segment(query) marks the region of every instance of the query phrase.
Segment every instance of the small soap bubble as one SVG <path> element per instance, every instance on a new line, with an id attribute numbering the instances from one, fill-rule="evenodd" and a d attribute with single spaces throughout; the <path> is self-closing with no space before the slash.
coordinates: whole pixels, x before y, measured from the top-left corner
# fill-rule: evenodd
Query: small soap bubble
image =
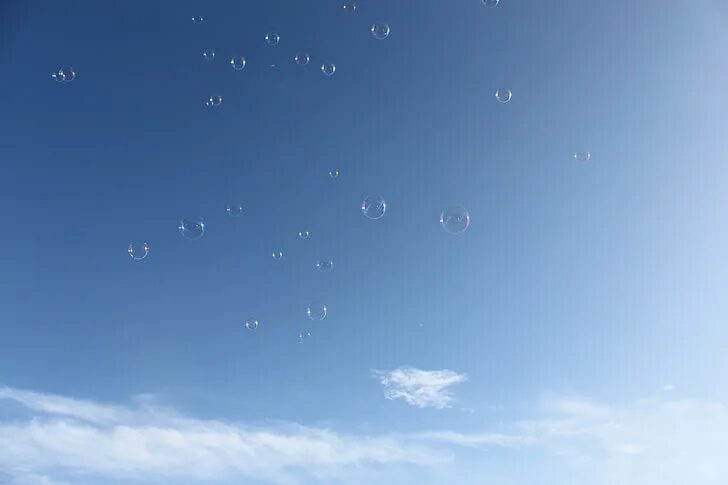
<path id="1" fill-rule="evenodd" d="M 198 25 L 203 23 L 204 20 L 203 17 L 199 16 L 193 16 L 191 19 L 193 24 L 194 24 Z"/>
<path id="2" fill-rule="evenodd" d="M 331 76 L 335 73 L 336 69 L 336 68 L 335 64 L 328 62 L 322 64 L 321 69 L 322 73 L 327 76 Z"/>
<path id="3" fill-rule="evenodd" d="M 128 247 L 128 253 L 131 258 L 135 261 L 142 261 L 148 256 L 149 252 L 149 246 L 146 242 L 138 241 L 133 241 Z"/>
<path id="4" fill-rule="evenodd" d="M 301 239 L 308 239 L 310 236 L 310 232 L 307 230 L 300 230 L 298 234 Z"/>
<path id="5" fill-rule="evenodd" d="M 369 29 L 372 35 L 375 39 L 382 40 L 388 37 L 389 33 L 390 33 L 390 29 L 389 25 L 385 23 L 378 22 L 372 24 Z"/>
<path id="6" fill-rule="evenodd" d="M 510 101 L 512 97 L 512 93 L 510 89 L 506 88 L 500 88 L 495 91 L 495 96 L 498 101 L 502 103 L 506 103 Z"/>
<path id="7" fill-rule="evenodd" d="M 222 97 L 218 95 L 214 95 L 209 97 L 206 103 L 206 106 L 211 107 L 217 106 L 221 105 L 222 101 Z"/>
<path id="8" fill-rule="evenodd" d="M 379 196 L 375 197 L 368 197 L 362 202 L 361 207 L 361 211 L 367 218 L 372 219 L 380 219 L 385 214 L 387 206 L 385 201 L 383 197 Z"/>
<path id="9" fill-rule="evenodd" d="M 575 152 L 573 156 L 574 159 L 581 162 L 586 162 L 590 161 L 591 157 L 591 156 L 590 152 Z"/>
<path id="10" fill-rule="evenodd" d="M 272 254 L 272 258 L 277 261 L 282 259 L 283 255 L 283 252 L 281 251 L 274 251 Z"/>
<path id="11" fill-rule="evenodd" d="M 358 8 L 358 2 L 354 0 L 345 0 L 342 5 L 342 10 L 347 13 L 355 13 Z"/>
<path id="12" fill-rule="evenodd" d="M 311 335 L 309 331 L 307 330 L 303 330 L 303 331 L 299 333 L 298 342 L 300 344 L 304 343 L 304 341 L 308 339 Z"/>
<path id="13" fill-rule="evenodd" d="M 333 266 L 333 261 L 330 259 L 320 259 L 315 262 L 315 269 L 322 272 L 327 272 L 332 270 Z"/>
<path id="14" fill-rule="evenodd" d="M 307 307 L 306 312 L 309 319 L 316 321 L 323 320 L 327 316 L 328 310 L 327 306 L 325 304 L 318 302 L 314 302 Z"/>
<path id="15" fill-rule="evenodd" d="M 259 324 L 258 320 L 254 318 L 250 318 L 245 321 L 244 325 L 246 329 L 251 330 L 255 330 L 258 328 Z"/>
<path id="16" fill-rule="evenodd" d="M 240 203 L 230 203 L 232 204 L 227 204 L 226 208 L 226 212 L 228 216 L 233 217 L 237 217 L 241 216 L 244 212 L 244 206 Z"/>
<path id="17" fill-rule="evenodd" d="M 489 8 L 492 8 L 498 6 L 500 0 L 482 0 L 483 5 Z"/>
<path id="18" fill-rule="evenodd" d="M 202 54 L 204 59 L 208 61 L 210 61 L 214 60 L 216 54 L 214 50 L 210 49 L 206 49 L 208 50 L 204 50 Z"/>
<path id="19" fill-rule="evenodd" d="M 230 59 L 230 64 L 233 69 L 238 71 L 243 70 L 246 66 L 246 61 L 245 57 L 241 56 L 235 56 Z"/>
<path id="20" fill-rule="evenodd" d="M 51 76 L 55 81 L 60 82 L 70 82 L 74 80 L 76 76 L 74 69 L 70 66 L 63 66 L 52 73 Z"/>
<path id="21" fill-rule="evenodd" d="M 277 45 L 279 43 L 280 39 L 279 35 L 277 33 L 273 32 L 268 32 L 265 37 L 265 41 L 268 45 L 273 46 Z"/>
<path id="22" fill-rule="evenodd" d="M 178 232 L 184 237 L 188 239 L 200 239 L 204 234 L 205 230 L 205 226 L 204 221 L 200 218 L 183 218 L 179 223 L 178 228 Z"/>
<path id="23" fill-rule="evenodd" d="M 302 66 L 309 64 L 310 58 L 310 57 L 307 53 L 303 53 L 299 52 L 294 57 L 294 61 L 297 65 Z"/>
<path id="24" fill-rule="evenodd" d="M 334 170 L 329 171 L 329 174 L 330 178 L 335 179 L 339 177 L 340 173 L 338 169 L 334 169 Z"/>
<path id="25" fill-rule="evenodd" d="M 440 218 L 440 224 L 446 232 L 453 234 L 459 234 L 465 231 L 469 227 L 471 220 L 470 213 L 465 208 L 458 206 L 451 206 L 442 211 Z"/>

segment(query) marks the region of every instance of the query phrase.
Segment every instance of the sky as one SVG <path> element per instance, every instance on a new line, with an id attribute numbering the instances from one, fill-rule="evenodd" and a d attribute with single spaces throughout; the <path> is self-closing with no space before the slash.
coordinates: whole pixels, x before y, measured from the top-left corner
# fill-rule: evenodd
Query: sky
<path id="1" fill-rule="evenodd" d="M 353 14 L 342 10 L 343 0 L 54 2 L 9 0 L 0 4 L 0 87 L 5 96 L 0 124 L 0 209 L 5 237 L 0 238 L 0 484 L 417 484 L 652 485 L 724 483 L 728 408 L 727 192 L 728 120 L 728 5 L 720 1 L 502 1 L 493 9 L 476 0 L 360 0 Z M 439 223 L 440 212 L 451 205 L 468 208 L 472 225 L 462 234 L 448 234 Z M 182 217 L 205 221 L 204 237 L 185 240 L 176 229 Z M 369 196 L 385 198 L 388 209 L 380 220 L 363 216 L 360 203 Z M 126 250 L 133 240 L 149 243 L 149 256 L 133 261 Z M 316 301 L 328 305 L 326 319 L 311 322 L 305 308 Z M 55 83 L 50 74 L 65 64 L 74 67 L 75 80 Z M 380 41 L 368 32 L 373 22 L 387 22 L 391 35 Z M 224 208 L 240 202 L 245 213 L 231 219 Z M 235 72 L 228 60 L 244 55 L 247 67 Z M 495 100 L 499 87 L 514 93 L 508 104 Z M 334 261 L 329 273 L 314 270 L 318 259 Z M 293 63 L 297 51 L 311 55 L 308 66 Z M 324 61 L 336 64 L 333 77 L 320 72 Z M 279 45 L 266 45 L 267 32 L 279 33 Z M 590 161 L 575 161 L 573 153 L 589 151 Z M 215 94 L 223 97 L 220 106 L 204 105 Z M 248 318 L 260 322 L 255 331 L 244 328 Z"/>

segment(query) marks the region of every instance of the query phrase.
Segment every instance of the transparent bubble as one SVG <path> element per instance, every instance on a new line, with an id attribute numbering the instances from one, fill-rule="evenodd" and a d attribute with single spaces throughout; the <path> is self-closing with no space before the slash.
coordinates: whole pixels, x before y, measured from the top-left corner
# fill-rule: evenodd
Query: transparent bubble
<path id="1" fill-rule="evenodd" d="M 51 74 L 51 76 L 55 81 L 60 82 L 70 82 L 74 80 L 76 76 L 74 69 L 70 66 L 63 66 Z"/>
<path id="2" fill-rule="evenodd" d="M 280 39 L 279 35 L 277 33 L 273 32 L 268 32 L 265 37 L 265 41 L 268 45 L 273 46 L 277 45 L 279 43 Z"/>
<path id="3" fill-rule="evenodd" d="M 498 6 L 500 0 L 482 0 L 483 5 L 484 5 L 489 8 L 492 8 Z"/>
<path id="4" fill-rule="evenodd" d="M 217 106 L 221 105 L 222 101 L 222 97 L 218 95 L 214 95 L 209 97 L 206 103 L 206 106 L 212 107 L 213 106 Z"/>
<path id="5" fill-rule="evenodd" d="M 311 336 L 310 332 L 307 330 L 302 330 L 304 331 L 300 332 L 298 339 L 298 343 L 301 344 Z"/>
<path id="6" fill-rule="evenodd" d="M 272 254 L 272 258 L 275 260 L 281 260 L 283 256 L 283 252 L 279 251 L 274 251 Z"/>
<path id="7" fill-rule="evenodd" d="M 294 57 L 294 61 L 297 65 L 302 66 L 309 64 L 310 58 L 310 57 L 307 53 L 303 53 L 299 52 Z"/>
<path id="8" fill-rule="evenodd" d="M 458 206 L 447 207 L 440 215 L 440 223 L 444 230 L 452 234 L 459 234 L 465 231 L 469 227 L 471 220 L 470 213 L 465 208 Z"/>
<path id="9" fill-rule="evenodd" d="M 381 40 L 387 38 L 390 32 L 390 28 L 388 24 L 379 22 L 371 25 L 370 27 L 370 31 L 374 38 Z"/>
<path id="10" fill-rule="evenodd" d="M 254 318 L 249 318 L 245 321 L 244 325 L 246 329 L 251 330 L 255 330 L 258 328 L 259 324 L 258 320 Z"/>
<path id="11" fill-rule="evenodd" d="M 322 272 L 327 272 L 332 270 L 333 266 L 333 261 L 330 259 L 320 259 L 315 262 L 315 269 Z"/>
<path id="12" fill-rule="evenodd" d="M 205 230 L 205 226 L 204 221 L 200 218 L 193 219 L 189 218 L 184 218 L 179 222 L 178 229 L 179 233 L 186 238 L 191 239 L 197 239 L 201 238 L 204 234 Z"/>
<path id="13" fill-rule="evenodd" d="M 131 258 L 136 261 L 140 261 L 145 259 L 148 255 L 149 251 L 149 246 L 146 242 L 138 241 L 133 241 L 128 247 L 128 253 Z"/>
<path id="14" fill-rule="evenodd" d="M 347 13 L 355 13 L 358 8 L 358 4 L 359 3 L 354 0 L 345 0 L 342 5 L 342 10 Z"/>
<path id="15" fill-rule="evenodd" d="M 226 212 L 228 216 L 233 217 L 237 217 L 241 216 L 244 212 L 244 206 L 240 203 L 230 203 L 232 204 L 227 204 L 226 208 Z"/>
<path id="16" fill-rule="evenodd" d="M 328 62 L 322 64 L 321 69 L 322 73 L 327 76 L 331 76 L 335 73 L 336 69 L 336 68 L 335 64 Z"/>
<path id="17" fill-rule="evenodd" d="M 203 17 L 199 16 L 193 16 L 191 20 L 192 20 L 192 23 L 198 25 L 202 23 L 203 23 L 204 20 Z"/>
<path id="18" fill-rule="evenodd" d="M 510 101 L 512 97 L 512 93 L 510 89 L 506 88 L 500 88 L 495 91 L 495 96 L 498 101 L 502 103 L 506 103 Z"/>
<path id="19" fill-rule="evenodd" d="M 214 60 L 216 54 L 214 50 L 210 49 L 206 49 L 208 50 L 204 50 L 202 54 L 204 59 L 208 61 L 210 61 Z"/>
<path id="20" fill-rule="evenodd" d="M 327 306 L 324 304 L 319 302 L 315 302 L 310 305 L 306 308 L 306 313 L 309 319 L 316 321 L 323 320 L 327 316 L 328 310 Z"/>
<path id="21" fill-rule="evenodd" d="M 367 218 L 374 219 L 380 219 L 385 214 L 386 210 L 386 202 L 382 196 L 378 196 L 376 197 L 368 197 L 363 201 L 361 205 L 361 209 L 363 213 Z"/>
<path id="22" fill-rule="evenodd" d="M 591 156 L 590 152 L 575 152 L 573 156 L 575 160 L 582 162 L 586 162 L 591 160 Z"/>
<path id="23" fill-rule="evenodd" d="M 300 230 L 298 234 L 301 239 L 308 239 L 310 236 L 310 232 L 307 230 Z"/>
<path id="24" fill-rule="evenodd" d="M 338 169 L 334 169 L 334 170 L 329 171 L 329 176 L 333 179 L 337 179 L 340 174 L 339 170 Z"/>
<path id="25" fill-rule="evenodd" d="M 245 68 L 246 66 L 246 61 L 245 57 L 241 56 L 236 56 L 231 58 L 230 63 L 233 69 L 239 71 Z"/>

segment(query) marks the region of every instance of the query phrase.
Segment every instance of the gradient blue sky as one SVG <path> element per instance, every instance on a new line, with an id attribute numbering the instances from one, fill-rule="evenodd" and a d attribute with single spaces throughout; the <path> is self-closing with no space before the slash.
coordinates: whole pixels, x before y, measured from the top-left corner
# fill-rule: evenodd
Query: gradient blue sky
<path id="1" fill-rule="evenodd" d="M 728 430 L 728 325 L 727 191 L 728 119 L 728 5 L 720 1 L 503 1 L 489 10 L 478 0 L 361 0 L 354 15 L 342 13 L 340 1 L 159 1 L 87 2 L 7 1 L 0 6 L 0 59 L 4 112 L 0 136 L 2 236 L 0 240 L 0 386 L 0 483 L 174 483 L 418 483 L 645 484 L 669 483 L 653 469 L 662 467 L 658 444 L 683 436 L 708 464 L 673 469 L 671 478 L 716 485 L 728 470 L 702 453 L 707 430 Z M 73 432 L 57 430 L 58 423 L 105 434 L 134 423 L 152 427 L 164 425 L 181 433 L 223 424 L 239 434 L 253 425 L 298 438 L 326 429 L 352 440 L 332 447 L 344 456 L 368 440 L 388 439 L 408 449 L 381 459 L 368 455 L 340 463 L 306 457 L 289 464 L 276 453 L 267 469 L 221 466 L 199 476 L 150 453 L 155 466 L 125 462 L 104 469 L 96 456 L 52 456 Z M 381 378 L 394 369 L 424 370 L 412 387 L 444 399 L 444 405 L 419 407 L 387 394 Z M 474 220 L 468 232 L 454 237 L 438 227 L 439 212 L 448 205 L 467 206 Z M 542 430 L 561 418 L 599 445 L 594 449 Z M 200 241 L 184 240 L 175 230 L 180 217 L 204 217 L 208 231 Z M 383 195 L 388 211 L 378 222 L 364 218 L 358 207 L 365 196 Z M 125 252 L 130 240 L 145 239 L 152 248 L 147 262 L 134 264 Z M 640 428 L 640 438 L 603 438 L 605 422 Z M 305 308 L 318 299 L 330 307 L 324 322 L 307 322 Z M 48 75 L 63 64 L 72 64 L 78 77 L 71 83 L 54 83 Z M 430 386 L 445 369 L 463 378 L 441 392 Z M 378 19 L 392 26 L 389 39 L 373 40 L 367 27 Z M 93 406 L 119 406 L 120 416 L 98 421 Z M 237 220 L 224 214 L 228 201 L 242 201 L 247 213 Z M 491 436 L 473 448 L 444 434 Z M 334 271 L 321 275 L 312 269 L 317 257 L 333 258 Z M 497 103 L 492 93 L 501 86 L 514 91 L 510 104 Z M 235 73 L 227 62 L 232 55 L 245 55 L 248 67 Z M 611 454 L 616 448 L 638 457 L 628 467 Z M 267 30 L 280 33 L 280 45 L 270 48 L 263 40 Z M 326 78 L 318 68 L 326 60 L 336 63 L 336 75 Z M 312 55 L 309 67 L 293 65 L 298 50 Z M 203 105 L 213 93 L 225 98 L 216 110 Z M 573 151 L 591 151 L 590 163 L 574 162 Z M 243 329 L 248 316 L 261 321 L 257 332 Z M 701 422 L 670 433 L 659 426 Z M 313 334 L 302 346 L 296 338 L 305 327 Z M 202 59 L 203 49 L 218 53 L 212 64 Z M 269 257 L 274 249 L 285 252 L 282 262 Z M 300 229 L 311 230 L 310 240 L 298 239 Z M 493 432 L 512 441 L 493 444 Z M 38 422 L 48 426 L 33 434 L 29 427 Z M 51 400 L 65 399 L 61 413 Z"/>

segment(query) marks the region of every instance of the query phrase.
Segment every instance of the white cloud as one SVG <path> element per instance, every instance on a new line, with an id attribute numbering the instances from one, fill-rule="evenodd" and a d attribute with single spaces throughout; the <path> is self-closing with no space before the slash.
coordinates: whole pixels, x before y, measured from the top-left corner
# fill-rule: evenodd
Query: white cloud
<path id="1" fill-rule="evenodd" d="M 410 367 L 402 367 L 392 370 L 372 370 L 373 374 L 379 379 L 384 388 L 385 398 L 390 400 L 403 399 L 409 404 L 420 408 L 433 407 L 439 409 L 450 407 L 453 398 L 450 387 L 467 380 L 467 376 L 447 369 L 428 371 Z"/>

